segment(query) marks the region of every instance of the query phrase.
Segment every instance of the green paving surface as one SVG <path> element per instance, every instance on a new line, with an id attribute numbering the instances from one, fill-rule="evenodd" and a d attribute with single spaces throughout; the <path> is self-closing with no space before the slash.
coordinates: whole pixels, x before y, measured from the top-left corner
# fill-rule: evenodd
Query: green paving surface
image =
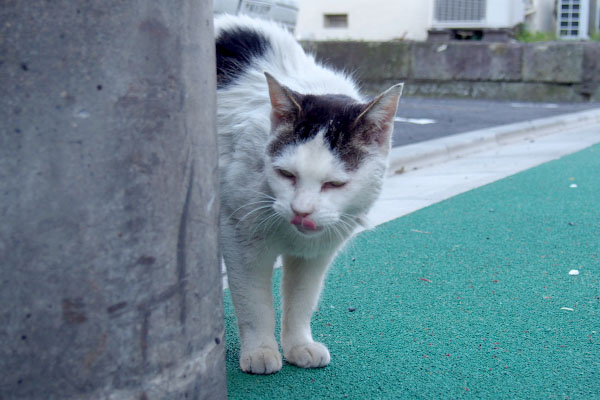
<path id="1" fill-rule="evenodd" d="M 600 399 L 600 145 L 585 150 L 458 196 L 383 225 L 354 239 L 332 266 L 322 298 L 312 323 L 314 336 L 330 348 L 332 363 L 324 369 L 306 370 L 285 364 L 279 373 L 269 376 L 253 376 L 242 373 L 238 367 L 239 343 L 231 301 L 226 291 L 227 366 L 229 399 L 308 399 L 331 398 L 374 399 L 416 398 Z M 278 283 L 281 274 L 277 271 L 274 281 L 277 307 L 279 303 Z M 580 270 L 579 276 L 568 275 L 571 268 Z"/>

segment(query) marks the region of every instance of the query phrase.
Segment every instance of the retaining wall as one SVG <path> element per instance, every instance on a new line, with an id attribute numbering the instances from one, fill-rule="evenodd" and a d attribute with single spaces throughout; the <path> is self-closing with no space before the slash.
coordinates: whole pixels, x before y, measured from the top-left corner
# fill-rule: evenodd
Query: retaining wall
<path id="1" fill-rule="evenodd" d="M 327 64 L 353 73 L 367 92 L 376 93 L 399 81 L 406 82 L 405 95 L 531 101 L 600 101 L 600 42 L 549 42 L 525 44 L 519 43 L 447 42 L 359 42 L 329 41 L 325 42 L 303 42 L 304 47 Z"/>

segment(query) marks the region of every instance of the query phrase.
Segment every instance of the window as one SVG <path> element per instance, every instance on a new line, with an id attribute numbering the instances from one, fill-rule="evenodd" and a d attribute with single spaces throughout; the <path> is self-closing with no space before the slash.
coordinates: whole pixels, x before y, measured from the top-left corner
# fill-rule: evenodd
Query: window
<path id="1" fill-rule="evenodd" d="M 324 14 L 324 28 L 348 28 L 348 14 Z"/>
<path id="2" fill-rule="evenodd" d="M 587 37 L 587 17 L 588 19 L 587 9 L 589 5 L 588 0 L 559 0 L 558 25 L 558 36 L 562 38 L 583 38 Z"/>

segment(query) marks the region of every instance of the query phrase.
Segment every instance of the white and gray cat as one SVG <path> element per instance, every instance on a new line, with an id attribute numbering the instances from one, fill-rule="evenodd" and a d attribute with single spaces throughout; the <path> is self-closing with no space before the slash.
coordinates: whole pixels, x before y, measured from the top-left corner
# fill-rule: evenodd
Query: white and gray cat
<path id="1" fill-rule="evenodd" d="M 241 339 L 240 367 L 244 372 L 269 375 L 282 369 L 282 360 L 274 334 L 275 324 L 272 289 L 273 266 L 279 255 L 283 261 L 282 291 L 283 301 L 281 340 L 284 355 L 289 363 L 305 368 L 324 367 L 331 361 L 327 346 L 313 340 L 310 324 L 312 314 L 317 304 L 327 269 L 337 251 L 361 222 L 379 194 L 387 164 L 394 117 L 402 89 L 402 84 L 394 86 L 371 101 L 365 101 L 350 78 L 316 63 L 313 57 L 306 54 L 290 33 L 273 23 L 244 17 L 223 16 L 215 20 L 217 63 L 217 105 L 221 185 L 221 243 Z"/>

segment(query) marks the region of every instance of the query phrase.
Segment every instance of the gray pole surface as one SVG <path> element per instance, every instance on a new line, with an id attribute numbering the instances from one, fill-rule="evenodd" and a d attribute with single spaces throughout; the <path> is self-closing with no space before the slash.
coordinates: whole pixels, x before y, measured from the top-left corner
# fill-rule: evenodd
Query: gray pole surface
<path id="1" fill-rule="evenodd" d="M 0 399 L 214 399 L 226 397 L 225 382 L 222 297 L 218 250 L 217 148 L 215 130 L 215 79 L 212 2 L 187 0 L 123 1 L 64 0 L 60 1 L 3 0 L 0 10 Z"/>

